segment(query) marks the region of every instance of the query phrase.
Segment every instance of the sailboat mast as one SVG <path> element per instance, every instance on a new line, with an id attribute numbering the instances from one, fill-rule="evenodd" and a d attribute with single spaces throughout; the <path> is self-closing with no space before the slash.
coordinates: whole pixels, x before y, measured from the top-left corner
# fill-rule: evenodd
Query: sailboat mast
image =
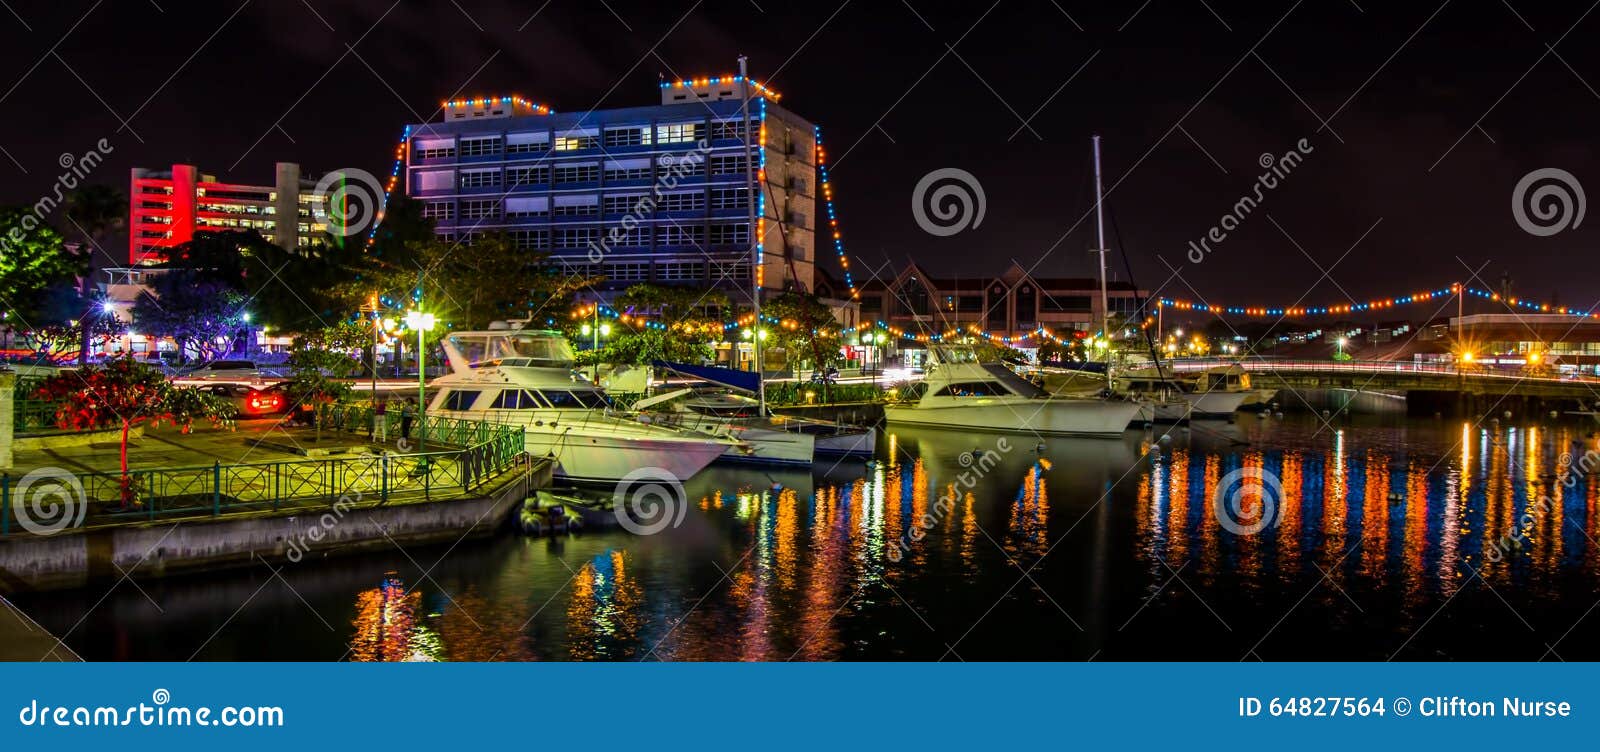
<path id="1" fill-rule="evenodd" d="M 764 196 L 760 207 L 755 203 L 759 195 L 755 183 L 755 166 L 751 148 L 753 139 L 756 135 L 750 115 L 750 82 L 746 56 L 741 55 L 738 59 L 741 88 L 744 149 L 746 168 L 746 180 L 751 261 L 752 303 L 754 322 L 752 332 L 753 362 L 758 381 L 759 415 L 767 415 L 761 347 L 761 336 L 762 259 L 758 250 L 762 241 L 758 231 L 758 211 L 764 212 Z"/>
<path id="2" fill-rule="evenodd" d="M 1108 301 L 1106 255 L 1107 251 L 1103 211 L 1103 196 L 1100 142 L 1100 135 L 1092 136 L 1094 161 L 1095 197 L 1095 207 L 1097 222 L 1097 251 L 1099 255 L 1099 271 L 1102 335 L 1105 348 L 1106 373 L 1108 386 L 1112 385 L 1111 368 L 1111 340 L 1109 330 L 1110 315 Z"/>

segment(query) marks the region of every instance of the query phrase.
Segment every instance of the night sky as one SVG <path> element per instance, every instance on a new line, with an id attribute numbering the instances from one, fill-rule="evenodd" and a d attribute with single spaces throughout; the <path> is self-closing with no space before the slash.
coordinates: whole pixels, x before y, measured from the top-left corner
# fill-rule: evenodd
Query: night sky
<path id="1" fill-rule="evenodd" d="M 1591 3 L 1311 1 L 1288 3 L 1153 0 L 1145 4 L 1056 1 L 782 3 L 776 0 L 685 3 L 321 0 L 45 2 L 8 1 L 0 15 L 0 148 L 1 201 L 31 203 L 52 187 L 59 154 L 85 152 L 102 136 L 116 149 L 94 178 L 126 189 L 128 167 L 189 162 L 228 180 L 269 183 L 273 161 L 297 161 L 313 172 L 356 166 L 386 176 L 399 127 L 434 114 L 444 97 L 516 93 L 564 111 L 658 103 L 657 79 L 732 73 L 738 53 L 750 55 L 752 74 L 783 94 L 783 104 L 820 125 L 833 161 L 839 212 L 859 282 L 881 264 L 914 258 L 939 274 L 996 273 L 1012 259 L 1047 276 L 1090 276 L 1094 273 L 1090 135 L 1103 135 L 1108 201 L 1139 284 L 1170 296 L 1242 304 L 1327 304 L 1466 282 L 1491 289 L 1509 272 L 1519 294 L 1584 307 L 1595 305 L 1596 217 L 1547 238 L 1529 235 L 1513 219 L 1511 195 L 1520 177 L 1553 166 L 1600 190 L 1593 144 L 1600 127 L 1600 58 L 1594 53 L 1600 20 Z M 945 238 L 920 231 L 911 212 L 912 189 L 926 173 L 948 166 L 970 171 L 982 183 L 987 207 L 981 226 Z M 1305 138 L 1312 152 L 1202 264 L 1189 263 L 1185 249 L 1255 186 L 1262 152 L 1283 153 Z"/>

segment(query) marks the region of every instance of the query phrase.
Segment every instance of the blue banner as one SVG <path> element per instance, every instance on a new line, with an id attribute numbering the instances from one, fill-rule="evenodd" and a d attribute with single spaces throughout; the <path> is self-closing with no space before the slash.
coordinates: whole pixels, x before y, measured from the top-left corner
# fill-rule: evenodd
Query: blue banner
<path id="1" fill-rule="evenodd" d="M 283 749 L 285 744 L 352 745 L 496 742 L 540 746 L 603 744 L 606 748 L 789 749 L 880 746 L 887 749 L 1061 749 L 1108 743 L 1118 749 L 1171 745 L 1252 749 L 1339 749 L 1459 743 L 1482 747 L 1589 740 L 1600 728 L 1600 669 L 1583 664 L 644 664 L 101 664 L 0 666 L 0 736 L 8 749 L 150 748 L 228 750 Z"/>

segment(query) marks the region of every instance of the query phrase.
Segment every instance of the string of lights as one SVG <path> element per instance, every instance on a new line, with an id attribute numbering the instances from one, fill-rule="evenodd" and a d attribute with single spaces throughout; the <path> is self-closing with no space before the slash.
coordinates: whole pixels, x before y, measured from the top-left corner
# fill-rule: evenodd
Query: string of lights
<path id="1" fill-rule="evenodd" d="M 1442 288 L 1399 296 L 1373 299 L 1362 303 L 1347 303 L 1322 306 L 1227 306 L 1215 303 L 1207 304 L 1172 298 L 1158 299 L 1158 306 L 1180 311 L 1194 311 L 1225 315 L 1292 318 L 1327 315 L 1341 315 L 1381 310 L 1405 305 L 1422 303 L 1455 295 L 1460 286 L 1453 284 Z M 1529 300 L 1512 296 L 1503 302 L 1510 307 L 1534 313 L 1546 313 L 1586 318 L 1600 318 L 1600 311 L 1583 310 Z M 1499 293 L 1468 287 L 1464 289 L 1466 295 L 1500 303 L 1503 298 Z"/>
<path id="2" fill-rule="evenodd" d="M 815 126 L 814 131 L 816 161 L 819 171 L 821 186 L 829 224 L 830 233 L 846 284 L 850 291 L 850 299 L 855 300 L 859 297 L 850 269 L 848 257 L 845 252 L 833 198 L 832 186 L 825 160 L 825 150 L 820 133 L 820 126 Z"/>

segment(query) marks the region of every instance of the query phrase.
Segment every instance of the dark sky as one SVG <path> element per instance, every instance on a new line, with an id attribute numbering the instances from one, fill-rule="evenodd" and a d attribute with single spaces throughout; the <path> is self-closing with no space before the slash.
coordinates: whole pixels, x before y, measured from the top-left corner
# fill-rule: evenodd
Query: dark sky
<path id="1" fill-rule="evenodd" d="M 653 3 L 327 0 L 32 2 L 6 0 L 13 13 L 0 12 L 0 144 L 22 167 L 0 156 L 4 202 L 30 203 L 52 187 L 58 155 L 83 152 L 104 136 L 116 149 L 96 177 L 126 189 L 127 168 L 185 162 L 241 182 L 268 182 L 276 160 L 297 161 L 316 172 L 351 166 L 386 175 L 397 131 L 451 95 L 518 93 L 563 111 L 655 103 L 657 78 L 729 73 L 741 51 L 794 110 L 824 127 L 848 248 L 865 267 L 916 258 L 947 274 L 993 273 L 1013 259 L 1050 276 L 1093 274 L 1089 136 L 1103 134 L 1108 200 L 1139 283 L 1167 295 L 1240 304 L 1324 304 L 1438 286 L 1460 279 L 1488 288 L 1509 272 L 1519 293 L 1586 307 L 1596 303 L 1596 218 L 1546 238 L 1519 230 L 1511 209 L 1513 188 L 1528 171 L 1555 166 L 1600 190 L 1593 144 L 1600 130 L 1599 60 L 1600 18 L 1590 3 L 1333 1 L 1282 3 L 1156 0 L 1144 4 L 1056 1 L 783 3 L 778 0 Z M 943 238 L 920 231 L 911 211 L 912 189 L 925 174 L 947 166 L 971 171 L 983 185 L 987 209 L 980 227 Z M 1184 250 L 1255 186 L 1260 154 L 1289 151 L 1304 137 L 1312 153 L 1202 264 L 1189 263 Z"/>

